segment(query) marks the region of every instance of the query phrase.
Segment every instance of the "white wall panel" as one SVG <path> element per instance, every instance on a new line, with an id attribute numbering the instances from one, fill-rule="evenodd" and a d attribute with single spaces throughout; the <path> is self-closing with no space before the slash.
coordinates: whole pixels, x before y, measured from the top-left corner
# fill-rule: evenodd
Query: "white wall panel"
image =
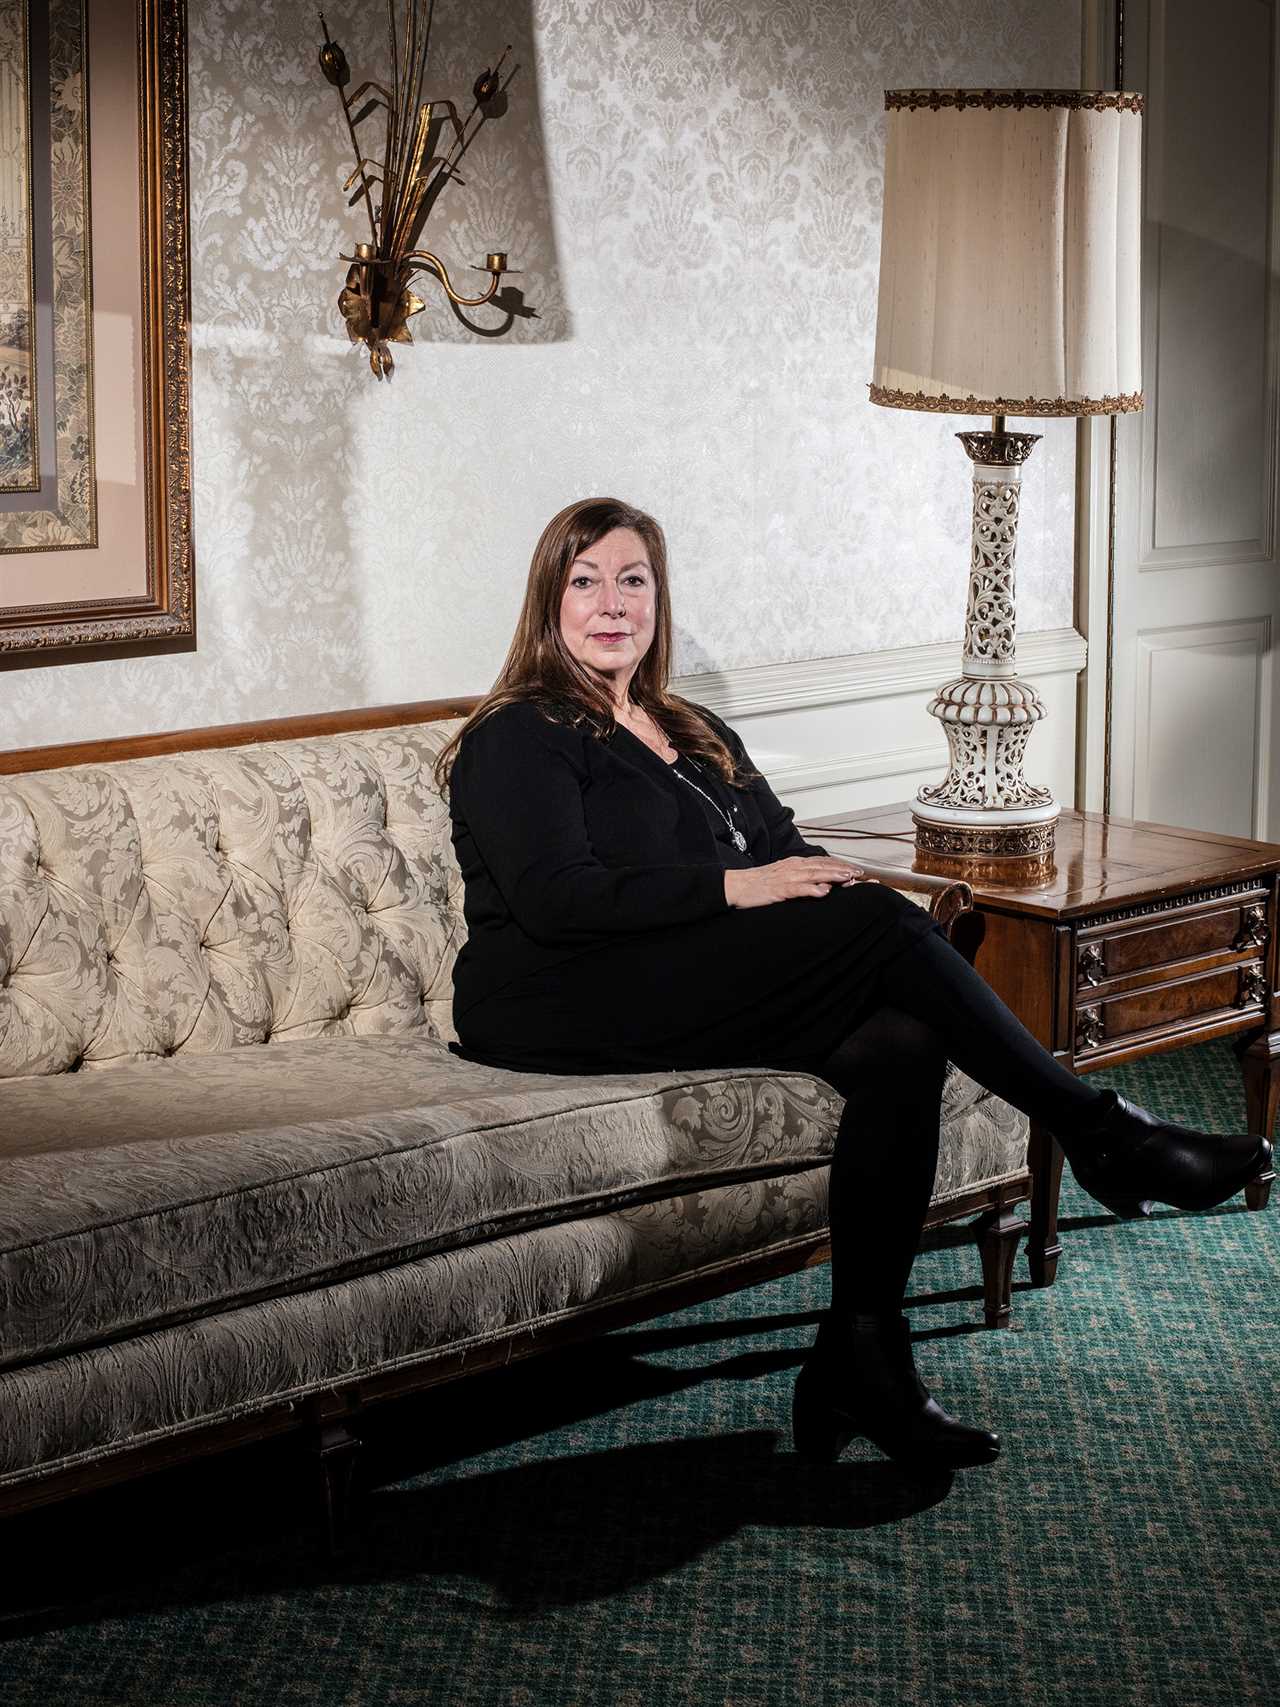
<path id="1" fill-rule="evenodd" d="M 1265 821 L 1269 775 L 1269 727 L 1260 716 L 1270 692 L 1270 624 L 1264 621 L 1173 629 L 1138 636 L 1138 759 L 1134 811 L 1139 818 L 1223 832 L 1227 826 Z"/>

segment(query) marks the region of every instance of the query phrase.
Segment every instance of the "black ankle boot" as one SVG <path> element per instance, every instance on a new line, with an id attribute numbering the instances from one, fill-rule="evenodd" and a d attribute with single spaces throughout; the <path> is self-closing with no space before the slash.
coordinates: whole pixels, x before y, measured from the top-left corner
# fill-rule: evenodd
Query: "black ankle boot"
<path id="1" fill-rule="evenodd" d="M 856 1316 L 842 1322 L 828 1317 L 820 1326 L 816 1343 L 797 1376 L 793 1401 L 793 1439 L 797 1455 L 815 1462 L 832 1462 L 857 1434 L 868 1439 L 890 1458 L 912 1468 L 936 1471 L 989 1463 L 999 1455 L 1000 1445 L 997 1435 L 958 1423 L 932 1398 L 914 1370 L 907 1319 L 900 1316 Z"/>
<path id="2" fill-rule="evenodd" d="M 1251 1135 L 1210 1135 L 1162 1120 L 1112 1090 L 1102 1092 L 1111 1102 L 1100 1123 L 1062 1142 L 1075 1177 L 1090 1195 L 1123 1218 L 1149 1214 L 1154 1201 L 1186 1210 L 1201 1210 L 1227 1201 L 1264 1171 L 1271 1161 L 1271 1145 L 1266 1139 Z"/>

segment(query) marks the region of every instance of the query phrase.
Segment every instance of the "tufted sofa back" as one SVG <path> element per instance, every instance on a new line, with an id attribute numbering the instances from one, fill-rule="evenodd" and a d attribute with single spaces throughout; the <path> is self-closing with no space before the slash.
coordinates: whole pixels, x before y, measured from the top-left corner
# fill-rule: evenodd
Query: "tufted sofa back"
<path id="1" fill-rule="evenodd" d="M 0 777 L 0 1077 L 52 1073 L 189 1050 L 209 1054 L 240 1045 L 327 1034 L 356 1035 L 425 1029 L 429 1036 L 451 1039 L 452 964 L 463 934 L 461 881 L 450 844 L 448 810 L 433 784 L 430 765 L 457 727 L 454 720 Z"/>

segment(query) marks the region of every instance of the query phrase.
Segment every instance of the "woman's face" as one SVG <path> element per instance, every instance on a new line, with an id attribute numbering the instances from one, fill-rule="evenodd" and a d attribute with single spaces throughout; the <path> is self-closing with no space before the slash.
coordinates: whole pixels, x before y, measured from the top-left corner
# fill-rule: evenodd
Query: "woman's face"
<path id="1" fill-rule="evenodd" d="M 560 630 L 570 654 L 610 686 L 617 700 L 624 697 L 632 675 L 651 644 L 655 630 L 656 589 L 654 576 L 643 539 L 632 529 L 617 528 L 604 535 L 572 562 L 560 606 Z"/>

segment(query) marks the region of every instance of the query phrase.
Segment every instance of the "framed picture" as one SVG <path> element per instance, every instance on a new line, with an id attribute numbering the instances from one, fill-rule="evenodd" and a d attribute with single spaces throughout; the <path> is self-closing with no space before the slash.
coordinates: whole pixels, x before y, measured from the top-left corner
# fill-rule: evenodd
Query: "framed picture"
<path id="1" fill-rule="evenodd" d="M 0 0 L 0 666 L 194 644 L 194 596 L 190 525 L 188 222 L 187 218 L 185 0 Z"/>

